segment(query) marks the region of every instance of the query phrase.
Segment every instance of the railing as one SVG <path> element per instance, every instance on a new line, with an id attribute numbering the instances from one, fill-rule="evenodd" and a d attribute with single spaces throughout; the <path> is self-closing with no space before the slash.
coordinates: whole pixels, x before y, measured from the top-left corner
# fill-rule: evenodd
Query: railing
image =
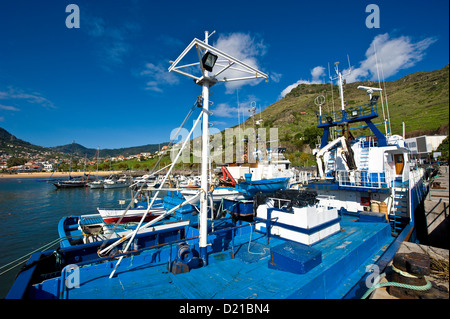
<path id="1" fill-rule="evenodd" d="M 377 103 L 369 103 L 357 106 L 349 107 L 342 111 L 342 110 L 326 113 L 321 115 L 316 112 L 317 117 L 318 125 L 329 125 L 336 124 L 342 122 L 346 122 L 357 121 L 362 118 L 370 117 L 374 117 L 378 116 L 377 111 Z"/>
<path id="2" fill-rule="evenodd" d="M 385 172 L 359 171 L 354 171 L 350 172 L 346 171 L 337 171 L 337 179 L 340 187 L 346 187 L 379 189 L 388 187 L 389 177 Z"/>

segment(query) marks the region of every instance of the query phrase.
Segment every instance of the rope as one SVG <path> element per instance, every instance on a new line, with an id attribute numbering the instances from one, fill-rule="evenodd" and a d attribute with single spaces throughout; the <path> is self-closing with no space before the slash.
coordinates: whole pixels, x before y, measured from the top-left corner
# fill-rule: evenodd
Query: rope
<path id="1" fill-rule="evenodd" d="M 266 254 L 266 250 L 269 251 L 270 251 L 270 249 L 266 247 L 265 247 L 261 253 L 251 252 L 250 250 L 250 246 L 252 238 L 253 229 L 252 224 L 249 224 L 251 232 L 249 241 L 248 246 L 248 250 L 247 248 L 248 253 L 258 255 L 264 255 Z M 256 227 L 256 224 L 255 225 Z"/>
<path id="2" fill-rule="evenodd" d="M 424 278 L 426 280 L 426 284 L 422 286 L 418 286 L 396 282 L 388 282 L 380 283 L 376 284 L 366 291 L 366 292 L 361 298 L 361 299 L 365 299 L 375 290 L 382 287 L 387 287 L 389 286 L 402 288 L 414 290 L 419 291 L 425 291 L 429 290 L 432 286 L 430 281 L 428 279 Z M 379 281 L 382 278 L 386 276 L 386 275 L 387 274 L 383 273 L 376 278 L 375 277 L 375 282 Z M 393 267 L 394 271 L 397 271 L 394 269 Z M 411 276 L 413 275 L 408 274 Z"/>
<path id="3" fill-rule="evenodd" d="M 0 276 L 6 273 L 15 268 L 21 264 L 27 261 L 27 257 L 28 259 L 32 254 L 36 252 L 45 250 L 58 243 L 66 239 L 83 236 L 81 235 L 76 235 L 72 236 L 69 236 L 58 238 L 22 256 L 2 266 L 0 266 L 0 270 L 2 270 L 7 267 L 13 264 L 16 264 L 11 267 L 7 269 L 0 273 Z"/>

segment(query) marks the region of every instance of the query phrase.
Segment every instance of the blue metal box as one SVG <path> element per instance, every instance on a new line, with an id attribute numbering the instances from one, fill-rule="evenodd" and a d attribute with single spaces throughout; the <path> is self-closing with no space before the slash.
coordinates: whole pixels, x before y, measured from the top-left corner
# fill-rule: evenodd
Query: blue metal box
<path id="1" fill-rule="evenodd" d="M 271 248 L 271 257 L 268 263 L 270 269 L 276 269 L 298 274 L 304 274 L 318 265 L 322 262 L 322 253 L 318 250 L 305 245 L 293 242 L 286 242 Z"/>

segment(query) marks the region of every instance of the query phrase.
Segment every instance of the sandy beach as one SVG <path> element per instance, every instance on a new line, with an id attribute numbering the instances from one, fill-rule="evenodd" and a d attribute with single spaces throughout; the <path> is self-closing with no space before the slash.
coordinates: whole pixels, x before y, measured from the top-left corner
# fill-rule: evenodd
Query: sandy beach
<path id="1" fill-rule="evenodd" d="M 69 176 L 69 172 L 55 172 L 52 176 L 52 172 L 32 172 L 28 173 L 6 174 L 0 174 L 0 179 L 7 178 L 46 178 L 51 176 L 56 177 L 67 177 Z M 121 171 L 99 171 L 98 174 L 100 176 L 108 176 L 112 174 L 119 174 L 123 172 Z M 85 172 L 71 172 L 71 177 L 83 176 Z M 91 176 L 95 176 L 98 172 L 91 172 Z M 89 174 L 88 172 L 85 174 Z"/>

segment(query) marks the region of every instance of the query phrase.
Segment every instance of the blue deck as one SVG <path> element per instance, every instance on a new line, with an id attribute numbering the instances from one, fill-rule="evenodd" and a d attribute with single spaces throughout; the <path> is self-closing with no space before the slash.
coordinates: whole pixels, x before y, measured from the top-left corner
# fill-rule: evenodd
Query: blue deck
<path id="1" fill-rule="evenodd" d="M 231 256 L 231 236 L 217 234 L 209 249 L 214 250 L 223 250 L 209 254 L 209 266 L 190 270 L 190 272 L 175 275 L 167 270 L 168 245 L 162 248 L 145 251 L 138 255 L 123 259 L 114 278 L 108 278 L 117 261 L 112 261 L 79 267 L 80 288 L 65 289 L 63 283 L 67 277 L 63 275 L 33 286 L 28 293 L 28 297 L 59 297 L 72 299 L 81 298 L 191 298 L 200 299 L 221 298 L 232 299 L 259 298 L 272 299 L 295 298 L 342 298 L 358 281 L 365 274 L 366 265 L 374 263 L 390 245 L 394 239 L 390 234 L 390 227 L 388 223 L 361 223 L 344 219 L 341 223 L 342 231 L 312 246 L 322 252 L 322 263 L 304 274 L 297 274 L 269 268 L 270 248 L 286 242 L 282 239 L 271 237 L 268 245 L 264 234 L 249 231 L 250 227 L 242 227 L 234 238 L 235 259 Z M 197 244 L 191 241 L 191 246 L 195 248 Z M 251 235 L 253 240 L 248 244 Z"/>

